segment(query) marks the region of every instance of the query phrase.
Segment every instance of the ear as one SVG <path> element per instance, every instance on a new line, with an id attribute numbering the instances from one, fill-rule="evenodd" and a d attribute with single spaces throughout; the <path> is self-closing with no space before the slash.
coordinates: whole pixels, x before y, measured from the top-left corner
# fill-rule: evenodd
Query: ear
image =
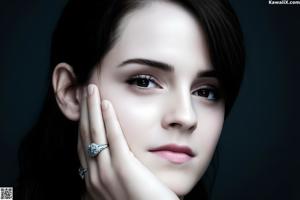
<path id="1" fill-rule="evenodd" d="M 52 79 L 52 83 L 54 90 L 56 98 L 57 103 L 63 114 L 69 119 L 73 121 L 78 121 L 80 117 L 80 113 L 81 91 L 81 87 L 78 87 L 76 83 L 77 83 L 76 77 L 72 67 L 69 64 L 65 63 L 59 63 L 55 68 L 53 72 Z"/>

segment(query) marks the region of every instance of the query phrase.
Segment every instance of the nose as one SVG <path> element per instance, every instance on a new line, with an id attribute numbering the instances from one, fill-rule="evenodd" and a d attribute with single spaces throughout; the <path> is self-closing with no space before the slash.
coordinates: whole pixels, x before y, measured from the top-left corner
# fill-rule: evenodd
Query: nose
<path id="1" fill-rule="evenodd" d="M 165 111 L 164 115 L 162 119 L 162 124 L 163 128 L 168 129 L 177 129 L 181 132 L 187 132 L 191 133 L 192 132 L 196 129 L 197 125 L 197 116 L 195 111 L 193 107 L 192 100 L 190 95 L 189 93 L 187 94 L 183 94 L 175 96 L 170 98 L 166 104 L 167 104 L 165 107 Z"/>

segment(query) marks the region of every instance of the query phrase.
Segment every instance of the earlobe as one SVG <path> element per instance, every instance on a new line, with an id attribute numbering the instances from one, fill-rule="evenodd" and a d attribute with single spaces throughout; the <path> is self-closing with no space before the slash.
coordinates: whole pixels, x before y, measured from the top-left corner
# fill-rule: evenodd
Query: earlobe
<path id="1" fill-rule="evenodd" d="M 80 93 L 81 95 L 80 89 L 81 89 L 77 84 L 77 80 L 74 72 L 72 66 L 66 63 L 60 63 L 58 64 L 57 64 L 53 72 L 52 79 L 52 83 L 57 103 L 63 114 L 69 119 L 73 121 L 75 121 L 79 120 L 80 116 L 80 98 L 81 100 Z"/>

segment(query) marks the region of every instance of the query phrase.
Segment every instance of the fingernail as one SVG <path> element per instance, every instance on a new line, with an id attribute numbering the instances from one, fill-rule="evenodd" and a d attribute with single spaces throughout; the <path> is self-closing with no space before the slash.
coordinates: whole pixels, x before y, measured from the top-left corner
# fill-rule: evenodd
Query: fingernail
<path id="1" fill-rule="evenodd" d="M 107 100 L 103 100 L 101 105 L 103 110 L 107 110 L 108 108 L 108 104 Z"/>
<path id="2" fill-rule="evenodd" d="M 92 95 L 94 90 L 94 86 L 90 84 L 89 86 L 88 84 L 88 93 L 90 97 Z"/>

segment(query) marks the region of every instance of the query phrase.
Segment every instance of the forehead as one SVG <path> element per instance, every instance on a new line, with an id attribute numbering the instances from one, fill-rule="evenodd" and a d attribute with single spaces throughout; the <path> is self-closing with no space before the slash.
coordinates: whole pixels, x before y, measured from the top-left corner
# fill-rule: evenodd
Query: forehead
<path id="1" fill-rule="evenodd" d="M 120 24 L 118 34 L 118 38 L 115 45 L 112 50 L 115 54 L 116 52 L 121 59 L 135 58 L 137 57 L 153 59 L 162 61 L 174 66 L 197 66 L 206 69 L 211 69 L 210 64 L 207 46 L 203 31 L 194 17 L 190 13 L 180 6 L 174 3 L 161 1 L 159 2 L 154 2 L 146 5 L 133 11 L 124 17 Z"/>

